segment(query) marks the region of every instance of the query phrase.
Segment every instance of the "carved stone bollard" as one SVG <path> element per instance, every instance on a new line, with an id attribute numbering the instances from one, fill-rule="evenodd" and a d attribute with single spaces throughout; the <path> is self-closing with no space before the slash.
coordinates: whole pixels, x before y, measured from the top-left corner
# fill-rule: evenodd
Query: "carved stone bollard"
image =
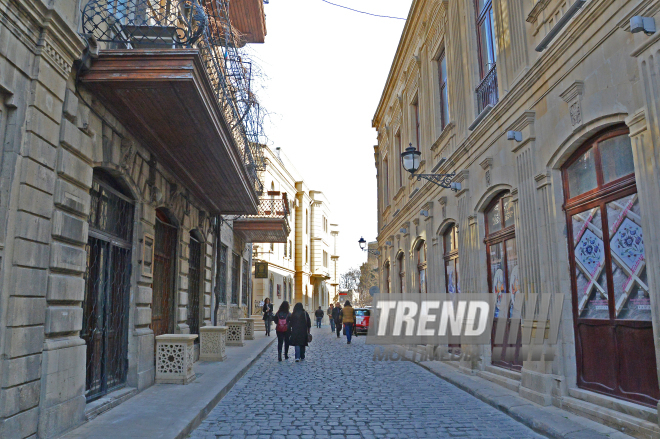
<path id="1" fill-rule="evenodd" d="M 233 320 L 231 321 L 226 321 L 227 331 L 227 346 L 243 346 L 245 337 L 245 330 L 246 322 L 237 320 Z"/>
<path id="2" fill-rule="evenodd" d="M 251 318 L 239 318 L 239 321 L 243 321 L 246 323 L 245 328 L 245 339 L 248 340 L 254 340 L 254 333 L 255 319 Z"/>
<path id="3" fill-rule="evenodd" d="M 193 369 L 194 357 L 194 340 L 199 336 L 195 334 L 165 334 L 156 337 L 156 377 L 155 379 L 157 384 L 187 384 L 195 380 L 195 374 Z"/>
<path id="4" fill-rule="evenodd" d="M 226 358 L 227 326 L 205 326 L 199 328 L 200 332 L 200 361 L 224 361 Z"/>

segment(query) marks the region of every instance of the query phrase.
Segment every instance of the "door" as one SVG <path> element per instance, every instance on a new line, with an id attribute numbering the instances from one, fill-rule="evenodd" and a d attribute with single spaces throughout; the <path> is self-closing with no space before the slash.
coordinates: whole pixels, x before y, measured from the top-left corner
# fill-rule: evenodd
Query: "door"
<path id="1" fill-rule="evenodd" d="M 494 200 L 486 211 L 486 237 L 485 241 L 488 260 L 488 276 L 490 292 L 497 295 L 495 311 L 495 319 L 493 323 L 491 342 L 492 347 L 498 346 L 502 348 L 502 360 L 492 361 L 493 365 L 519 371 L 522 367 L 522 362 L 519 357 L 521 346 L 521 331 L 519 326 L 517 329 L 517 338 L 515 343 L 508 343 L 512 322 L 512 318 L 521 316 L 512 316 L 513 306 L 519 292 L 519 272 L 515 231 L 514 208 L 509 192 L 499 196 Z M 504 345 L 494 344 L 497 328 L 500 323 L 500 313 L 506 313 L 506 326 L 504 334 Z M 509 309 L 500 309 L 501 296 L 508 293 L 511 295 L 511 303 Z M 506 360 L 507 356 L 513 360 Z M 513 322 L 520 321 L 514 318 Z"/>
<path id="2" fill-rule="evenodd" d="M 117 185 L 100 171 L 95 171 L 95 177 L 91 191 L 91 203 L 89 225 L 89 236 L 87 246 L 87 268 L 85 278 L 85 295 L 83 303 L 83 324 L 81 335 L 86 344 L 86 381 L 85 396 L 88 401 L 92 401 L 125 384 L 128 364 L 128 318 L 131 265 L 131 249 L 130 240 L 132 236 L 133 204 L 119 189 Z"/>
<path id="3" fill-rule="evenodd" d="M 199 334 L 200 320 L 200 300 L 201 268 L 201 255 L 202 247 L 200 242 L 191 233 L 189 248 L 189 277 L 188 304 L 188 313 L 187 322 L 191 334 Z M 196 338 L 195 343 L 199 343 L 199 338 Z"/>
<path id="4" fill-rule="evenodd" d="M 644 213 L 640 209 L 635 182 L 632 150 L 627 129 L 614 129 L 606 132 L 590 140 L 575 153 L 563 168 L 571 272 L 573 311 L 576 337 L 576 356 L 579 387 L 655 407 L 660 397 L 658 384 L 651 318 L 650 289 L 647 278 L 641 217 Z"/>
<path id="5" fill-rule="evenodd" d="M 152 312 L 152 322 L 151 327 L 155 336 L 172 333 L 174 328 L 173 309 L 173 304 L 175 284 L 175 267 L 178 230 L 175 226 L 171 224 L 166 215 L 158 209 L 157 214 L 155 232 L 154 255 L 153 297 Z"/>

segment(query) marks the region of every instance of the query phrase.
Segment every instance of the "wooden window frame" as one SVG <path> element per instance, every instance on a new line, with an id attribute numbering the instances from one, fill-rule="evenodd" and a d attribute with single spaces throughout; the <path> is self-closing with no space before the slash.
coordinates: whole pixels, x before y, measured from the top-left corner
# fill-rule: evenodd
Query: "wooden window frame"
<path id="1" fill-rule="evenodd" d="M 404 293 L 404 278 L 405 280 L 404 262 L 405 254 L 402 252 L 398 255 L 397 260 L 397 264 L 399 267 L 399 272 L 398 274 L 399 278 L 400 294 Z"/>
<path id="2" fill-rule="evenodd" d="M 443 91 L 447 88 L 447 78 L 443 76 L 442 69 L 442 62 L 444 61 L 446 66 L 446 53 L 444 49 L 443 49 L 437 60 L 438 71 L 439 89 L 440 114 L 441 124 L 441 130 L 443 130 L 447 125 L 449 121 L 445 119 L 445 113 L 444 109 L 447 108 L 447 115 L 449 112 L 448 106 L 449 102 L 445 102 Z"/>
<path id="3" fill-rule="evenodd" d="M 494 57 L 495 61 L 491 67 L 484 71 L 482 59 L 484 55 L 481 50 L 482 46 L 481 41 L 484 36 L 482 35 L 480 30 L 483 23 L 492 14 L 494 14 L 492 0 L 484 0 L 484 6 L 480 12 L 479 9 L 479 0 L 474 0 L 477 40 L 478 56 L 480 76 L 480 81 L 484 80 L 492 70 L 496 68 L 497 61 L 497 57 L 494 32 L 495 30 L 491 28 L 491 35 L 487 36 L 491 38 L 491 44 L 494 49 Z"/>
<path id="4" fill-rule="evenodd" d="M 459 257 L 457 241 L 458 235 L 458 228 L 456 223 L 453 223 L 443 234 L 443 258 L 444 264 L 445 286 L 446 293 L 449 294 L 449 287 L 447 267 L 448 264 L 453 264 L 454 268 L 454 272 L 456 275 L 455 282 L 456 292 L 458 292 L 458 270 L 456 270 L 456 265 L 459 261 Z M 452 244 L 455 244 L 453 248 L 448 249 L 447 247 L 449 234 L 452 234 Z"/>
<path id="5" fill-rule="evenodd" d="M 488 281 L 489 293 L 493 293 L 492 279 L 492 275 L 490 251 L 492 245 L 506 242 L 508 240 L 516 238 L 515 227 L 515 223 L 507 227 L 504 227 L 505 222 L 504 213 L 504 200 L 511 197 L 510 192 L 506 191 L 496 196 L 484 211 L 485 227 L 485 237 L 484 242 L 486 245 L 487 261 Z M 487 214 L 498 204 L 500 204 L 501 213 L 502 229 L 492 233 L 489 232 L 489 227 Z M 503 268 L 505 284 L 508 291 L 509 280 L 508 261 L 506 245 L 502 245 Z"/>
<path id="6" fill-rule="evenodd" d="M 426 272 L 425 276 L 429 275 L 428 274 L 427 266 L 427 250 L 426 241 L 421 241 L 418 245 L 415 250 L 417 258 L 417 269 L 418 291 L 421 294 L 426 294 L 428 291 L 428 278 L 425 279 L 424 287 L 425 291 L 422 291 L 421 278 L 421 272 L 424 271 Z M 421 254 L 422 248 L 424 253 L 424 262 L 421 261 Z"/>

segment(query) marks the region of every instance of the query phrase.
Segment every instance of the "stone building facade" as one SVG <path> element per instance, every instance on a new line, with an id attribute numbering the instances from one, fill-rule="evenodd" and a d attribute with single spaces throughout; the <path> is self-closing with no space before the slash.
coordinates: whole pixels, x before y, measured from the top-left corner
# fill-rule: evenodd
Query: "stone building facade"
<path id="1" fill-rule="evenodd" d="M 660 334 L 658 209 L 660 190 L 657 60 L 659 34 L 631 33 L 629 22 L 632 16 L 658 17 L 658 1 L 566 1 L 414 0 L 373 123 L 379 134 L 374 156 L 378 173 L 378 242 L 381 292 L 434 293 L 565 293 L 557 356 L 551 361 L 491 361 L 491 346 L 483 346 L 481 362 L 453 364 L 463 371 L 500 384 L 537 403 L 556 406 L 615 427 L 637 437 L 658 437 Z M 451 174 L 461 188 L 457 192 L 411 176 L 401 166 L 400 154 L 409 146 L 421 152 L 420 174 Z"/>
<path id="2" fill-rule="evenodd" d="M 116 389 L 127 397 L 155 383 L 155 335 L 170 333 L 198 333 L 200 326 L 220 323 L 228 317 L 247 315 L 250 289 L 251 248 L 231 231 L 232 220 L 222 214 L 255 213 L 259 202 L 257 192 L 226 119 L 220 111 L 196 49 L 107 52 L 109 46 L 96 39 L 80 37 L 84 29 L 83 10 L 89 2 L 74 0 L 1 0 L 0 5 L 0 92 L 3 98 L 0 110 L 0 222 L 0 408 L 0 438 L 55 437 L 84 422 L 88 415 L 102 411 Z M 195 79 L 181 81 L 200 92 L 189 99 L 204 99 L 207 106 L 183 107 L 192 112 L 199 109 L 215 129 L 213 143 L 201 133 L 187 144 L 192 151 L 201 141 L 219 164 L 216 173 L 200 172 L 192 178 L 181 151 L 149 135 L 173 126 L 169 134 L 181 134 L 190 120 L 179 119 L 178 125 L 148 123 L 159 107 L 137 109 L 135 99 L 125 100 L 136 118 L 131 119 L 107 98 L 114 85 L 101 81 L 94 68 L 103 65 L 121 69 L 141 56 L 144 69 L 154 61 L 167 68 L 176 62 L 189 66 Z M 148 93 L 150 88 L 170 84 L 145 81 L 140 87 L 124 89 Z M 174 107 L 165 117 L 181 117 Z M 222 248 L 227 253 L 221 265 Z"/>
<path id="3" fill-rule="evenodd" d="M 255 243 L 255 261 L 268 262 L 268 279 L 253 278 L 254 302 L 258 303 L 269 296 L 276 309 L 286 299 L 291 305 L 300 301 L 308 312 L 315 310 L 319 305 L 328 308 L 332 287 L 331 264 L 337 265 L 339 257 L 334 242 L 339 232 L 337 226 L 331 229 L 331 212 L 329 204 L 323 193 L 309 188 L 288 157 L 278 147 L 274 151 L 267 146 L 263 146 L 266 163 L 266 169 L 261 178 L 269 191 L 268 196 L 274 198 L 285 196 L 289 204 L 289 213 L 288 220 L 291 232 L 284 242 L 264 243 Z"/>

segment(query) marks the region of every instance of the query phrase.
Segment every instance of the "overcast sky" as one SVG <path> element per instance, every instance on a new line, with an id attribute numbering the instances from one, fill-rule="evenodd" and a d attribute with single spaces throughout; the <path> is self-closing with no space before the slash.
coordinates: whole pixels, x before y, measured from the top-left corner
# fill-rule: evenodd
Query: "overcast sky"
<path id="1" fill-rule="evenodd" d="M 357 242 L 362 235 L 369 242 L 377 237 L 376 184 L 373 149 L 377 141 L 371 122 L 383 90 L 405 21 L 373 17 L 330 5 L 320 0 L 272 0 L 265 6 L 267 29 L 266 44 L 250 46 L 248 50 L 267 78 L 263 89 L 257 91 L 262 104 L 272 114 L 265 127 L 271 148 L 280 147 L 301 173 L 311 189 L 323 191 L 329 199 L 332 210 L 332 221 L 339 224 L 340 266 L 342 271 L 366 261 L 366 253 L 360 251 Z M 330 0 L 337 4 L 380 15 L 407 17 L 412 0 Z"/>

